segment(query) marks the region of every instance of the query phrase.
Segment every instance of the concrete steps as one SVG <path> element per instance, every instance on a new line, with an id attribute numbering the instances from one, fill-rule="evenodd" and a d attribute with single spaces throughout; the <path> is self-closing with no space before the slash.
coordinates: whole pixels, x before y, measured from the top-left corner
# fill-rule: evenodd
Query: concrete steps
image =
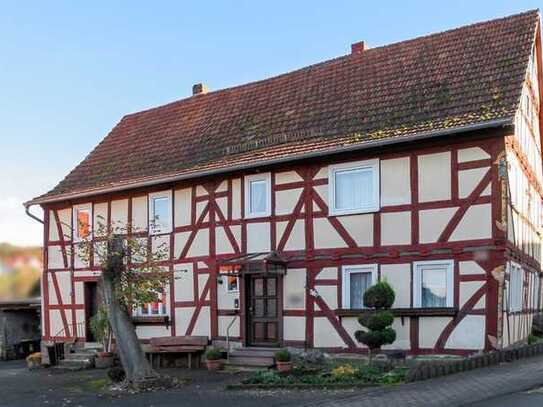
<path id="1" fill-rule="evenodd" d="M 252 347 L 242 348 L 236 349 L 230 352 L 229 358 L 226 364 L 227 366 L 245 368 L 266 368 L 273 367 L 275 364 L 274 354 L 280 349 L 276 348 Z"/>
<path id="2" fill-rule="evenodd" d="M 82 343 L 76 345 L 71 352 L 65 353 L 64 359 L 59 360 L 57 365 L 53 367 L 57 370 L 75 371 L 93 368 L 95 365 L 96 354 L 102 350 L 102 345 L 97 343 Z"/>

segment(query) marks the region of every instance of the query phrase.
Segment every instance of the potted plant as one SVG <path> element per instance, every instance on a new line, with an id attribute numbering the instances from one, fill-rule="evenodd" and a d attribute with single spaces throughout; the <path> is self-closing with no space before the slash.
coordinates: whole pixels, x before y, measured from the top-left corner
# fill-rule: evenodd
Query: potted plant
<path id="1" fill-rule="evenodd" d="M 95 316 L 92 317 L 90 321 L 90 328 L 96 339 L 102 343 L 103 351 L 97 352 L 95 360 L 95 368 L 111 368 L 114 364 L 114 356 L 111 351 L 112 339 L 112 334 L 107 316 L 107 312 L 104 307 L 99 307 Z"/>
<path id="2" fill-rule="evenodd" d="M 219 349 L 211 348 L 206 351 L 205 355 L 206 361 L 206 365 L 209 371 L 216 371 L 221 369 L 223 361 L 222 360 L 222 353 Z"/>
<path id="3" fill-rule="evenodd" d="M 289 372 L 293 369 L 293 364 L 291 360 L 291 355 L 289 351 L 285 349 L 283 349 L 275 353 L 276 366 L 278 371 L 284 373 Z"/>

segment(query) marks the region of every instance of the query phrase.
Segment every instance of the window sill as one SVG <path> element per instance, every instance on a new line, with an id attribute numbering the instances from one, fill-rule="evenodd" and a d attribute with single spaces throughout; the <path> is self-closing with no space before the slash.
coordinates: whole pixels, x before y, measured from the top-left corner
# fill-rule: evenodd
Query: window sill
<path id="1" fill-rule="evenodd" d="M 167 316 L 136 316 L 132 317 L 132 321 L 135 325 L 139 326 L 160 325 L 164 325 L 169 326 L 169 316 L 165 315 Z"/>
<path id="2" fill-rule="evenodd" d="M 441 316 L 445 317 L 449 316 L 454 317 L 458 313 L 458 309 L 454 308 L 394 308 L 390 310 L 394 316 L 398 317 L 417 316 Z M 338 309 L 334 312 L 339 316 L 348 317 L 356 317 L 364 313 L 373 312 L 372 310 L 366 309 Z"/>
<path id="3" fill-rule="evenodd" d="M 360 214 L 375 213 L 380 211 L 380 207 L 372 207 L 370 208 L 365 208 L 349 210 L 341 211 L 343 210 L 338 210 L 330 209 L 328 213 L 329 217 L 336 217 L 354 215 Z"/>

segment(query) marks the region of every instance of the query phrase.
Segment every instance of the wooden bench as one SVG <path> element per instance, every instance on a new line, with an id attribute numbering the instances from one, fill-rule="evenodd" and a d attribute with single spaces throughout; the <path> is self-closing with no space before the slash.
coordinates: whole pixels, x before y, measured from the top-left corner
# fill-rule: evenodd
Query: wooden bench
<path id="1" fill-rule="evenodd" d="M 204 351 L 209 342 L 208 337 L 206 336 L 177 336 L 173 337 L 155 337 L 150 339 L 150 346 L 146 351 L 152 367 L 160 367 L 163 354 L 187 354 L 188 358 L 188 368 L 192 368 L 192 355 L 197 355 Z M 199 367 L 199 360 L 197 357 L 197 362 Z"/>

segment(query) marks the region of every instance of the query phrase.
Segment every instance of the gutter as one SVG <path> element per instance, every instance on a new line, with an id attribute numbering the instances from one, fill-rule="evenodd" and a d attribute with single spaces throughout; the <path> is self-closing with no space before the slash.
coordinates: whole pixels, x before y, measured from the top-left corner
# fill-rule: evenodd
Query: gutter
<path id="1" fill-rule="evenodd" d="M 423 140 L 471 131 L 510 126 L 514 124 L 511 118 L 502 118 L 479 123 L 438 130 L 436 130 L 388 139 L 371 141 L 356 145 L 341 146 L 336 148 L 273 159 L 268 161 L 248 163 L 185 174 L 166 176 L 144 181 L 134 182 L 129 184 L 102 188 L 91 191 L 71 193 L 43 199 L 35 199 L 24 203 L 28 215 L 37 220 L 43 223 L 43 221 L 30 214 L 28 210 L 32 205 L 58 202 L 67 200 L 93 196 L 102 194 L 122 191 L 130 189 L 152 186 L 159 184 L 173 182 L 202 177 L 249 169 L 299 160 L 319 157 L 348 152 L 364 150 L 372 148 L 413 141 Z"/>

